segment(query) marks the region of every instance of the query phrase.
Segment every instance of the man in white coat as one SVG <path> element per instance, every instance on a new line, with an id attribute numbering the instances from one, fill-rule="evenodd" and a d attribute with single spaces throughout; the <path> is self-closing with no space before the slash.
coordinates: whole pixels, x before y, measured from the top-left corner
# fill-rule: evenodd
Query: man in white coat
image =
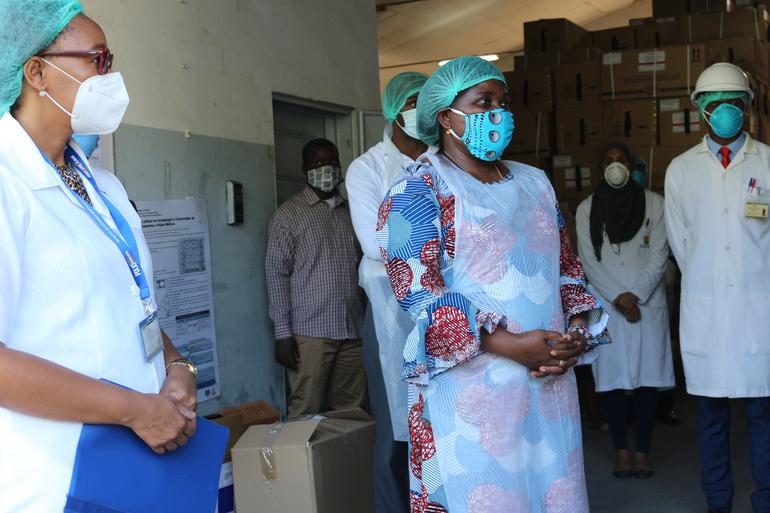
<path id="1" fill-rule="evenodd" d="M 699 440 L 702 470 L 702 486 L 711 512 L 731 511 L 734 490 L 729 451 L 731 399 L 744 398 L 750 439 L 752 468 L 756 489 L 751 498 L 755 513 L 770 513 L 770 340 L 768 336 L 770 305 L 770 227 L 768 219 L 768 204 L 770 200 L 770 148 L 741 131 L 745 112 L 753 97 L 746 75 L 740 68 L 728 63 L 718 63 L 706 69 L 699 77 L 692 97 L 708 127 L 709 133 L 700 144 L 674 159 L 668 168 L 665 180 L 666 223 L 671 247 L 682 272 L 680 340 L 688 392 L 699 397 Z"/>
<path id="2" fill-rule="evenodd" d="M 385 195 L 396 178 L 423 153 L 428 150 L 428 146 L 419 140 L 416 131 L 416 104 L 418 93 L 427 79 L 425 75 L 414 72 L 405 72 L 396 76 L 387 84 L 383 94 L 383 114 L 389 122 L 384 131 L 383 140 L 354 161 L 347 170 L 346 185 L 354 228 L 364 253 L 359 272 L 360 285 L 366 292 L 369 300 L 364 327 L 364 363 L 366 368 L 371 409 L 376 422 L 376 446 L 374 462 L 375 508 L 376 513 L 406 513 L 409 508 L 408 464 L 407 389 L 402 379 L 404 344 L 413 324 L 408 315 L 401 310 L 393 294 L 376 238 L 380 206 Z"/>
<path id="3" fill-rule="evenodd" d="M 657 388 L 675 386 L 668 315 L 663 277 L 669 253 L 664 218 L 664 200 L 660 195 L 646 190 L 631 177 L 632 157 L 628 148 L 620 143 L 610 143 L 603 150 L 599 163 L 604 170 L 604 179 L 591 196 L 581 203 L 577 211 L 578 248 L 590 289 L 607 305 L 611 304 L 616 308 L 607 325 L 614 343 L 599 347 L 599 356 L 592 366 L 597 390 L 601 394 L 604 412 L 608 422 L 616 454 L 614 476 L 620 478 L 647 478 L 653 475 L 648 459 L 656 410 Z M 632 465 L 627 438 L 627 391 L 633 391 L 636 432 L 636 449 Z"/>

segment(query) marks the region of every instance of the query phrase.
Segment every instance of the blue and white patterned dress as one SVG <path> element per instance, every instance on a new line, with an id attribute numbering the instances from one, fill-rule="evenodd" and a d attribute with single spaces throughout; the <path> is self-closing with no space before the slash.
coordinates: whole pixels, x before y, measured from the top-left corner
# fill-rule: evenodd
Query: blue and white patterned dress
<path id="1" fill-rule="evenodd" d="M 566 330 L 566 320 L 577 314 L 588 314 L 595 343 L 609 342 L 605 329 L 607 315 L 586 287 L 582 268 L 569 243 L 564 219 L 559 213 L 553 191 L 542 171 L 513 162 L 506 163 L 511 172 L 498 184 L 481 184 L 451 164 L 444 156 L 410 166 L 405 176 L 392 187 L 381 207 L 377 231 L 382 253 L 396 298 L 417 324 L 406 343 L 404 378 L 410 383 L 409 416 L 410 440 L 410 495 L 412 512 L 492 513 L 505 512 L 587 513 L 577 393 L 573 371 L 557 378 L 533 379 L 522 365 L 480 351 L 480 329 L 520 332 L 536 329 Z"/>

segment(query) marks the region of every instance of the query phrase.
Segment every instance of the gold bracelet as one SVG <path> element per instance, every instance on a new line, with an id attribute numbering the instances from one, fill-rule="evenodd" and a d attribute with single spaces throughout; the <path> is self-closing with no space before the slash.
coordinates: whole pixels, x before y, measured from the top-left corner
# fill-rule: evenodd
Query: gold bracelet
<path id="1" fill-rule="evenodd" d="M 193 375 L 197 381 L 198 375 L 198 370 L 196 366 L 189 360 L 184 358 L 178 358 L 166 365 L 166 369 L 167 375 L 170 368 L 175 365 L 183 366 L 187 368 Z"/>

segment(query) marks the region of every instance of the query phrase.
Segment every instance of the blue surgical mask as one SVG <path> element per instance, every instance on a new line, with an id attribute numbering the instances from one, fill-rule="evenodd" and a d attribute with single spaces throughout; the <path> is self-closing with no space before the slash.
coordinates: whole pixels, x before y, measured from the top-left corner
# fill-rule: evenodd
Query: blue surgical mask
<path id="1" fill-rule="evenodd" d="M 513 115 L 510 111 L 501 108 L 483 112 L 467 114 L 450 107 L 451 111 L 465 117 L 465 129 L 463 137 L 459 137 L 450 127 L 450 133 L 463 142 L 473 156 L 485 161 L 494 161 L 498 159 L 509 145 L 513 135 L 515 125 Z"/>
<path id="2" fill-rule="evenodd" d="M 84 135 L 74 134 L 72 137 L 74 141 L 78 144 L 83 151 L 86 156 L 86 158 L 90 158 L 99 145 L 99 135 Z"/>
<path id="3" fill-rule="evenodd" d="M 704 111 L 703 116 L 712 128 L 715 135 L 719 137 L 728 139 L 737 135 L 740 131 L 744 123 L 744 114 L 741 109 L 729 103 L 722 103 L 716 107 L 710 115 Z"/>

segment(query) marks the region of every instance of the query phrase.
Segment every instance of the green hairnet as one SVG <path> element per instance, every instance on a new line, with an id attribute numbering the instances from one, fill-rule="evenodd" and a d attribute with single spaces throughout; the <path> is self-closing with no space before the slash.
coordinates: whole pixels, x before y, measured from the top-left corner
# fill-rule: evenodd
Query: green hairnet
<path id="1" fill-rule="evenodd" d="M 389 81 L 384 90 L 382 100 L 383 113 L 385 118 L 390 121 L 395 120 L 408 99 L 415 94 L 419 93 L 428 78 L 427 76 L 421 73 L 408 71 L 398 74 Z"/>
<path id="2" fill-rule="evenodd" d="M 749 107 L 749 94 L 743 91 L 726 91 L 722 92 L 705 92 L 697 96 L 696 102 L 702 116 L 706 108 L 711 103 L 724 100 L 740 99 L 744 101 L 744 106 Z"/>
<path id="3" fill-rule="evenodd" d="M 452 60 L 434 72 L 429 78 L 420 92 L 417 104 L 417 131 L 422 141 L 432 146 L 438 145 L 440 138 L 440 127 L 437 117 L 439 111 L 451 105 L 459 93 L 482 82 L 492 79 L 498 80 L 507 86 L 506 81 L 501 71 L 494 65 L 478 57 L 472 56 L 464 56 Z"/>
<path id="4" fill-rule="evenodd" d="M 56 37 L 72 19 L 75 15 L 84 12 L 79 0 L 0 0 L 0 116 L 7 112 L 21 94 L 23 77 L 23 67 L 26 61 L 50 45 Z"/>

